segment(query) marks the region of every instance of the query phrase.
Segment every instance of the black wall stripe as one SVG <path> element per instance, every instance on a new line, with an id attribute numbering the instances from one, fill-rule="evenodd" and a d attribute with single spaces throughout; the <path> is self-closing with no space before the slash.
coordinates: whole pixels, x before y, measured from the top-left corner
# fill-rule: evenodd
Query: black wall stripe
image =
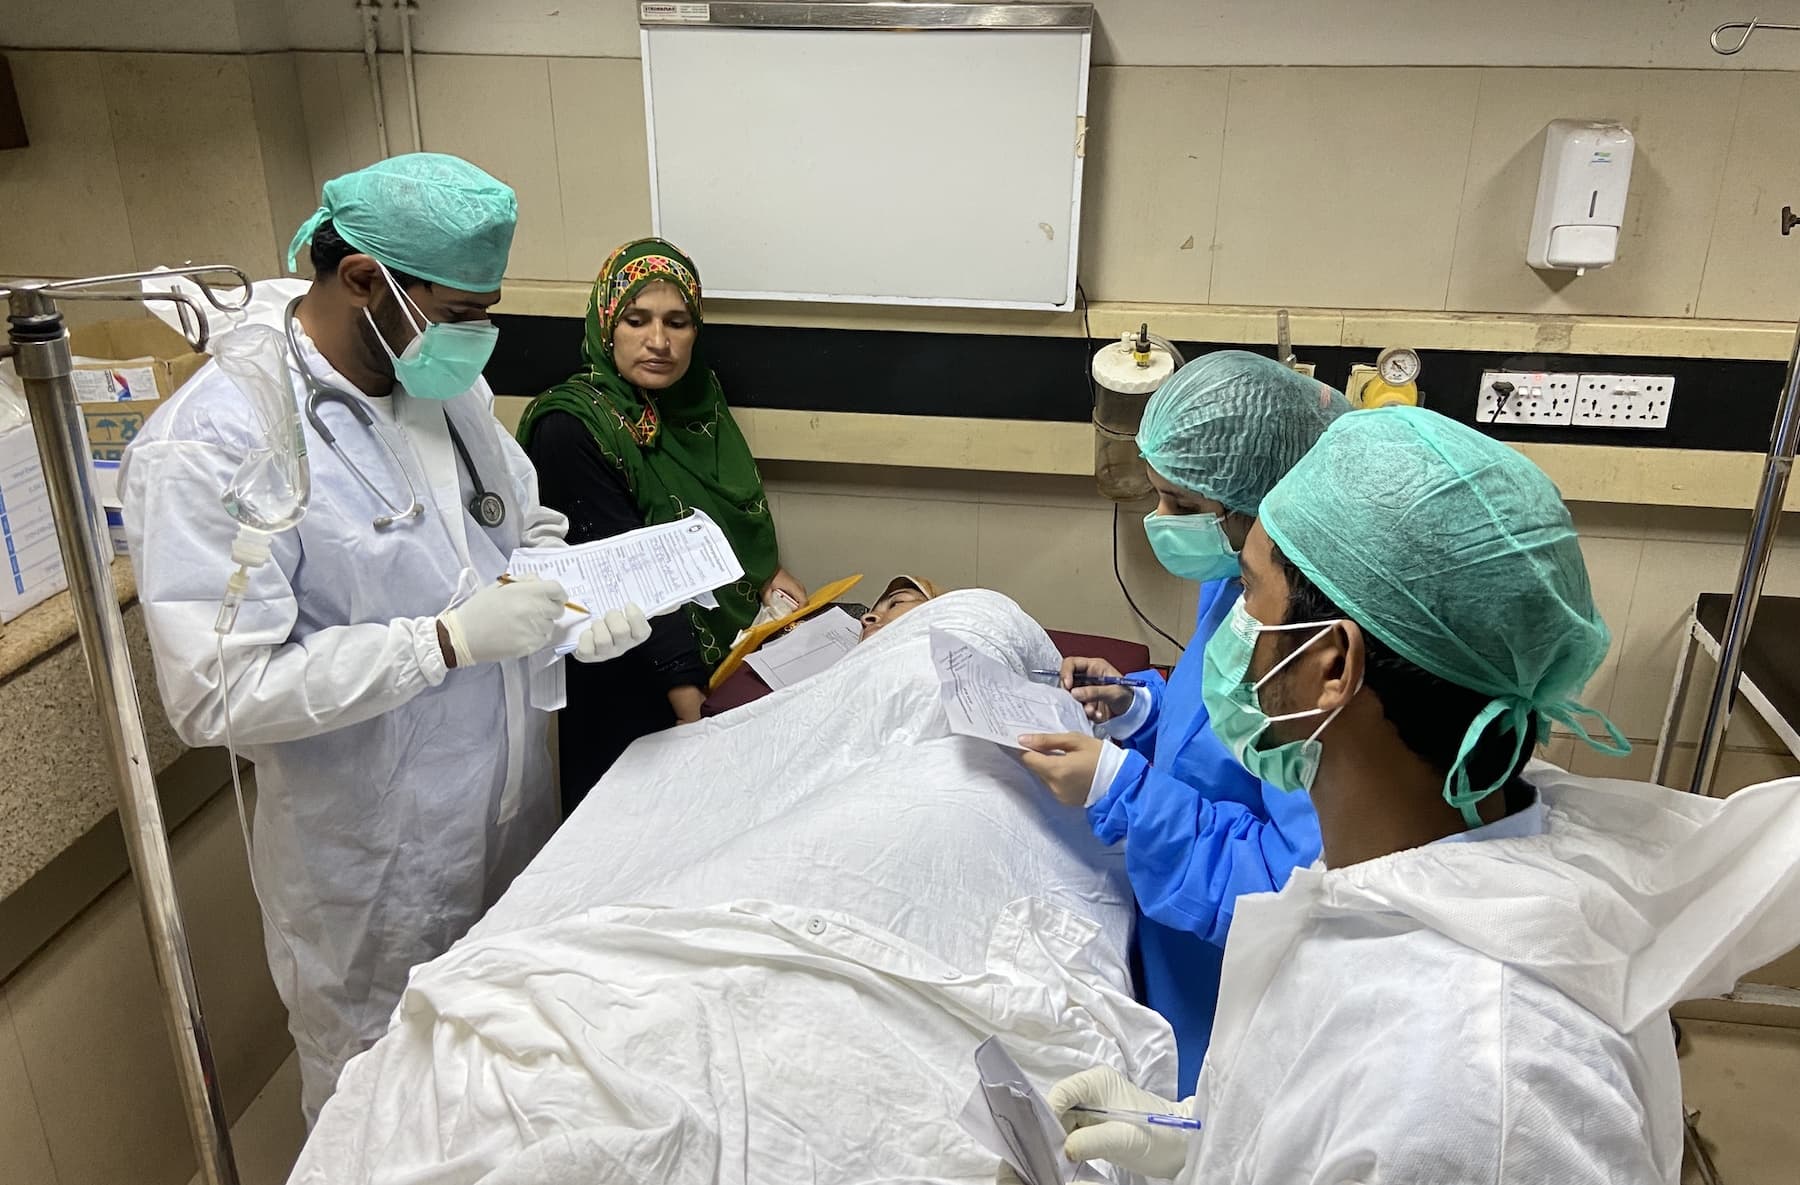
<path id="1" fill-rule="evenodd" d="M 705 328 L 704 348 L 733 405 L 798 410 L 1079 422 L 1089 419 L 1088 363 L 1101 343 L 1051 337 L 773 327 L 717 324 Z M 1606 355 L 1509 354 L 1483 351 L 1423 350 L 1421 385 L 1428 407 L 1466 423 L 1473 423 L 1478 385 L 1483 370 L 1674 375 L 1675 395 L 1668 427 L 1658 430 L 1478 426 L 1499 439 L 1537 442 L 1764 452 L 1785 372 L 1779 362 Z M 486 375 L 497 392 L 531 395 L 560 381 L 579 367 L 583 324 L 579 318 L 500 316 L 501 335 Z M 1318 378 L 1341 388 L 1352 364 L 1374 361 L 1375 349 L 1302 346 L 1300 356 L 1318 366 Z M 1272 355 L 1268 346 L 1181 342 L 1187 358 L 1221 348 L 1246 348 Z"/>

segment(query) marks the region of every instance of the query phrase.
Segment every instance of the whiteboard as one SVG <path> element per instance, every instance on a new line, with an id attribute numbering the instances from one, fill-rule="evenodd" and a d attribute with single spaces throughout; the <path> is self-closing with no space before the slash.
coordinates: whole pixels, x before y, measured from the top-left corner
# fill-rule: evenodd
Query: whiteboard
<path id="1" fill-rule="evenodd" d="M 1090 36 L 1081 29 L 899 31 L 646 26 L 641 33 L 654 227 L 696 260 L 709 295 L 735 298 L 1044 309 L 1073 308 Z"/>

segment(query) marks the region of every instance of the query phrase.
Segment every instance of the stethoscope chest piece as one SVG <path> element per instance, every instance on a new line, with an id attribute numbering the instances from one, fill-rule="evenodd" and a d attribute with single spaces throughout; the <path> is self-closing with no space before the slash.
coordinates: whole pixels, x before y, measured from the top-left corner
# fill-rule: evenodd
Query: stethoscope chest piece
<path id="1" fill-rule="evenodd" d="M 505 504 L 500 495 L 490 491 L 479 491 L 471 499 L 469 505 L 470 513 L 482 527 L 490 529 L 499 527 L 505 521 Z"/>

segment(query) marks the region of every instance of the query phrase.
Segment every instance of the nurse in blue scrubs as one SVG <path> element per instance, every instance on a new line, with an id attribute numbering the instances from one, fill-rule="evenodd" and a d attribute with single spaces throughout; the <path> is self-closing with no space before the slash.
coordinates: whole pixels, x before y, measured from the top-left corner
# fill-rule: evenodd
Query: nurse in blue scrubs
<path id="1" fill-rule="evenodd" d="M 1122 674 L 1100 659 L 1069 658 L 1062 667 L 1063 680 L 1107 733 L 1107 740 L 1068 734 L 1026 738 L 1025 762 L 1064 804 L 1084 807 L 1096 836 L 1108 844 L 1124 841 L 1128 875 L 1139 903 L 1138 935 L 1146 1002 L 1171 1022 L 1178 1043 L 1181 1092 L 1191 1094 L 1209 1040 L 1225 942 L 1238 895 L 1279 890 L 1294 868 L 1311 864 L 1321 852 L 1318 823 L 1307 795 L 1282 791 L 1251 776 L 1209 729 L 1201 692 L 1204 645 L 1241 594 L 1237 559 L 1263 498 L 1348 406 L 1340 393 L 1267 358 L 1241 351 L 1221 351 L 1200 357 L 1177 372 L 1152 396 L 1137 437 L 1159 504 L 1144 522 L 1153 551 L 1171 574 L 1201 584 L 1195 633 L 1167 682 L 1154 670 L 1133 675 L 1148 686 L 1083 685 L 1083 679 Z"/>

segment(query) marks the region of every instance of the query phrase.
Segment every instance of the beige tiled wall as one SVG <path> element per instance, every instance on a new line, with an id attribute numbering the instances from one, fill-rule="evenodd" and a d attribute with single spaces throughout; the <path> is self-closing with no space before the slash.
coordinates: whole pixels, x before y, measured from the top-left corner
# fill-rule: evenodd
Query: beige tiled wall
<path id="1" fill-rule="evenodd" d="M 1319 66 L 1291 67 L 1097 66 L 1092 73 L 1081 274 L 1094 300 L 1788 320 L 1800 298 L 1800 268 L 1775 226 L 1781 204 L 1800 201 L 1800 157 L 1789 150 L 1785 114 L 1800 103 L 1800 73 L 1725 70 Z M 0 157 L 0 271 L 72 272 L 225 253 L 266 274 L 325 179 L 376 159 L 372 101 L 361 55 L 331 51 L 240 55 L 15 51 L 11 55 L 34 144 Z M 466 155 L 516 186 L 522 213 L 511 273 L 516 279 L 587 280 L 612 244 L 650 228 L 640 64 L 629 58 L 422 53 L 416 58 L 423 146 Z M 1637 156 L 1620 263 L 1584 277 L 1532 272 L 1522 260 L 1546 121 L 1558 117 L 1617 117 L 1637 132 Z M 391 152 L 408 151 L 413 139 L 400 61 L 383 55 L 384 110 Z"/>
<path id="2" fill-rule="evenodd" d="M 590 279 L 612 246 L 651 229 L 640 65 L 625 59 L 421 55 L 416 59 L 423 143 L 426 149 L 460 154 L 507 181 L 518 191 L 521 208 L 509 274 L 517 279 Z M 345 53 L 300 53 L 295 56 L 315 191 L 329 178 L 377 159 L 373 99 L 361 55 Z M 399 62 L 383 58 L 383 104 L 391 152 L 411 150 L 411 125 Z M 469 95 L 497 96 L 480 102 L 467 102 Z"/>
<path id="3" fill-rule="evenodd" d="M 1607 758 L 1576 742 L 1568 754 L 1575 772 L 1637 778 L 1647 775 L 1668 700 L 1688 613 L 1699 591 L 1730 591 L 1736 577 L 1749 517 L 1747 512 L 1576 506 L 1575 512 L 1599 607 L 1614 635 L 1611 654 L 1586 691 L 1586 702 L 1606 712 L 1633 743 L 1634 753 L 1622 759 Z M 1718 776 L 1719 788 L 1734 788 L 1800 771 L 1780 742 L 1744 703 L 1735 712 Z M 1684 742 L 1672 761 L 1669 780 L 1682 785 L 1691 769 L 1691 744 L 1699 732 L 1712 669 L 1704 654 L 1696 658 L 1692 686 L 1677 736 Z M 1770 567 L 1765 591 L 1772 595 L 1800 595 L 1800 523 L 1790 514 Z"/>
<path id="4" fill-rule="evenodd" d="M 0 1179 L 11 1185 L 183 1185 L 195 1169 L 137 899 L 128 881 L 119 883 L 100 898 L 0 987 Z M 177 832 L 171 845 L 195 972 L 229 1115 L 237 1117 L 292 1051 L 284 1014 L 266 969 L 258 917 L 230 792 L 216 798 Z"/>
<path id="5" fill-rule="evenodd" d="M 277 267 L 276 241 L 299 208 L 313 205 L 292 55 L 156 54 L 35 51 L 9 53 L 32 143 L 26 148 L 0 153 L 0 275 L 79 275 L 186 262 L 231 261 L 255 276 L 273 275 Z"/>

